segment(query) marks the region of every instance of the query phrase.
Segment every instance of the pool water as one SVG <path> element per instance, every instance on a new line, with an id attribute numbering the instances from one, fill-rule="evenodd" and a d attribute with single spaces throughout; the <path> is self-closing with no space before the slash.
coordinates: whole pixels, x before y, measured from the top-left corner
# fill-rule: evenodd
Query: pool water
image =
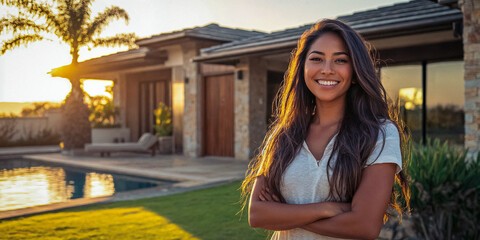
<path id="1" fill-rule="evenodd" d="M 88 198 L 92 198 L 106 196 L 110 196 L 117 192 L 127 191 L 137 189 L 153 187 L 168 183 L 166 182 L 148 179 L 143 179 L 132 177 L 79 169 L 72 167 L 62 166 L 41 162 L 18 158 L 16 159 L 0 160 L 0 211 L 10 210 L 41 205 L 68 201 L 69 199 Z"/>

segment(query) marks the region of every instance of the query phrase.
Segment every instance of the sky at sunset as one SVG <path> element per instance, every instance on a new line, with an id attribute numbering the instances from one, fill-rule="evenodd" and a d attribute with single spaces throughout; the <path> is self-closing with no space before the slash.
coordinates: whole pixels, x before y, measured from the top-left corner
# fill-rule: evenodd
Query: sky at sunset
<path id="1" fill-rule="evenodd" d="M 93 16 L 112 4 L 125 9 L 130 17 L 129 25 L 125 25 L 124 21 L 113 22 L 104 32 L 103 36 L 109 36 L 119 33 L 135 32 L 139 37 L 146 37 L 161 33 L 214 23 L 227 27 L 270 32 L 312 23 L 323 18 L 330 18 L 355 12 L 407 1 L 405 0 L 335 0 L 298 0 L 294 1 L 286 0 L 185 0 L 181 1 L 165 0 L 97 0 L 92 4 Z M 44 41 L 31 44 L 27 48 L 21 47 L 8 52 L 0 57 L 0 102 L 54 101 L 58 102 L 63 100 L 70 89 L 70 84 L 66 79 L 50 77 L 47 73 L 53 68 L 69 64 L 71 60 L 68 47 L 57 42 Z M 124 48 L 95 48 L 90 51 L 83 48 L 80 52 L 80 61 L 113 53 L 128 49 Z M 86 92 L 93 95 L 102 94 L 106 85 L 112 84 L 107 81 L 89 81 L 85 83 Z M 15 14 L 16 10 L 0 6 L 0 17 L 4 17 L 9 13 Z M 5 40 L 5 35 L 0 35 L 0 41 Z"/>

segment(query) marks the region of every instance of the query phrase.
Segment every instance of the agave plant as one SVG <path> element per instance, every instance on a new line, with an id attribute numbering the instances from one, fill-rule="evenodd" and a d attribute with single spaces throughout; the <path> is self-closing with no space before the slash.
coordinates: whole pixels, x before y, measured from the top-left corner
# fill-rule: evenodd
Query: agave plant
<path id="1" fill-rule="evenodd" d="M 433 141 L 427 140 L 426 145 L 418 144 L 411 153 L 411 160 L 408 164 L 408 173 L 411 178 L 411 196 L 412 218 L 415 224 L 415 229 L 419 237 L 438 240 L 445 239 L 480 239 L 480 200 L 479 196 L 480 184 L 480 155 L 470 157 L 467 150 L 453 146 L 449 146 L 447 142 L 442 143 L 437 139 Z"/>

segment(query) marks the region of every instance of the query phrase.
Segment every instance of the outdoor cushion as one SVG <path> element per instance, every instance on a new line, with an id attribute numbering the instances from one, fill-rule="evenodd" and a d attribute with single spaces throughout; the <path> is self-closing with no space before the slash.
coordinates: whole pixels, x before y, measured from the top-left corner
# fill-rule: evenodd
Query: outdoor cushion
<path id="1" fill-rule="evenodd" d="M 147 151 L 151 148 L 153 156 L 155 153 L 155 145 L 157 141 L 157 137 L 150 133 L 144 133 L 137 142 L 125 143 L 104 143 L 86 144 L 85 151 L 90 152 L 98 152 L 102 153 L 119 152 L 124 152 Z"/>

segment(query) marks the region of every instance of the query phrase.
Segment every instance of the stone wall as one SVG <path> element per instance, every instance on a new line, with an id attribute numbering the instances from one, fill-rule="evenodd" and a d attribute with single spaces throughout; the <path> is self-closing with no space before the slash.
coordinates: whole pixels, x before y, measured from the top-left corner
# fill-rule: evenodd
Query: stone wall
<path id="1" fill-rule="evenodd" d="M 198 63 L 189 61 L 199 54 L 198 45 L 194 42 L 183 43 L 182 46 L 183 57 L 185 76 L 185 83 L 184 87 L 185 93 L 185 101 L 183 123 L 183 149 L 184 155 L 191 157 L 197 157 L 201 155 L 201 98 L 201 81 L 199 65 Z"/>
<path id="2" fill-rule="evenodd" d="M 236 65 L 236 73 L 242 70 L 243 74 L 242 79 L 238 79 L 238 74 L 234 74 L 234 154 L 236 159 L 245 160 L 249 159 L 250 154 L 249 151 L 249 121 L 250 117 L 249 104 L 249 94 L 250 76 L 248 60 L 247 58 L 242 58 L 239 64 Z"/>
<path id="3" fill-rule="evenodd" d="M 235 94 L 234 102 L 235 108 L 234 113 L 235 121 L 235 135 L 234 140 L 235 144 L 234 148 L 235 154 L 235 158 L 241 160 L 249 160 L 255 155 L 258 148 L 261 144 L 265 135 L 267 127 L 266 123 L 267 105 L 266 107 L 267 87 L 267 73 L 266 62 L 260 58 L 250 57 L 248 58 L 242 58 L 239 64 L 236 65 L 236 72 L 242 71 L 243 75 L 242 79 L 238 79 L 238 74 L 235 74 L 234 90 Z"/>
<path id="4" fill-rule="evenodd" d="M 264 139 L 267 127 L 266 119 L 267 113 L 267 70 L 266 63 L 264 60 L 257 58 L 250 58 L 249 62 L 250 78 L 250 84 L 249 88 L 250 90 L 249 107 L 250 105 L 249 113 L 249 132 L 251 133 L 249 137 L 249 158 L 253 157 Z"/>
<path id="5" fill-rule="evenodd" d="M 463 34 L 464 56 L 464 63 L 465 73 L 464 77 L 465 83 L 465 147 L 478 152 L 480 149 L 480 1 L 476 0 L 459 0 L 459 5 L 463 13 Z"/>

